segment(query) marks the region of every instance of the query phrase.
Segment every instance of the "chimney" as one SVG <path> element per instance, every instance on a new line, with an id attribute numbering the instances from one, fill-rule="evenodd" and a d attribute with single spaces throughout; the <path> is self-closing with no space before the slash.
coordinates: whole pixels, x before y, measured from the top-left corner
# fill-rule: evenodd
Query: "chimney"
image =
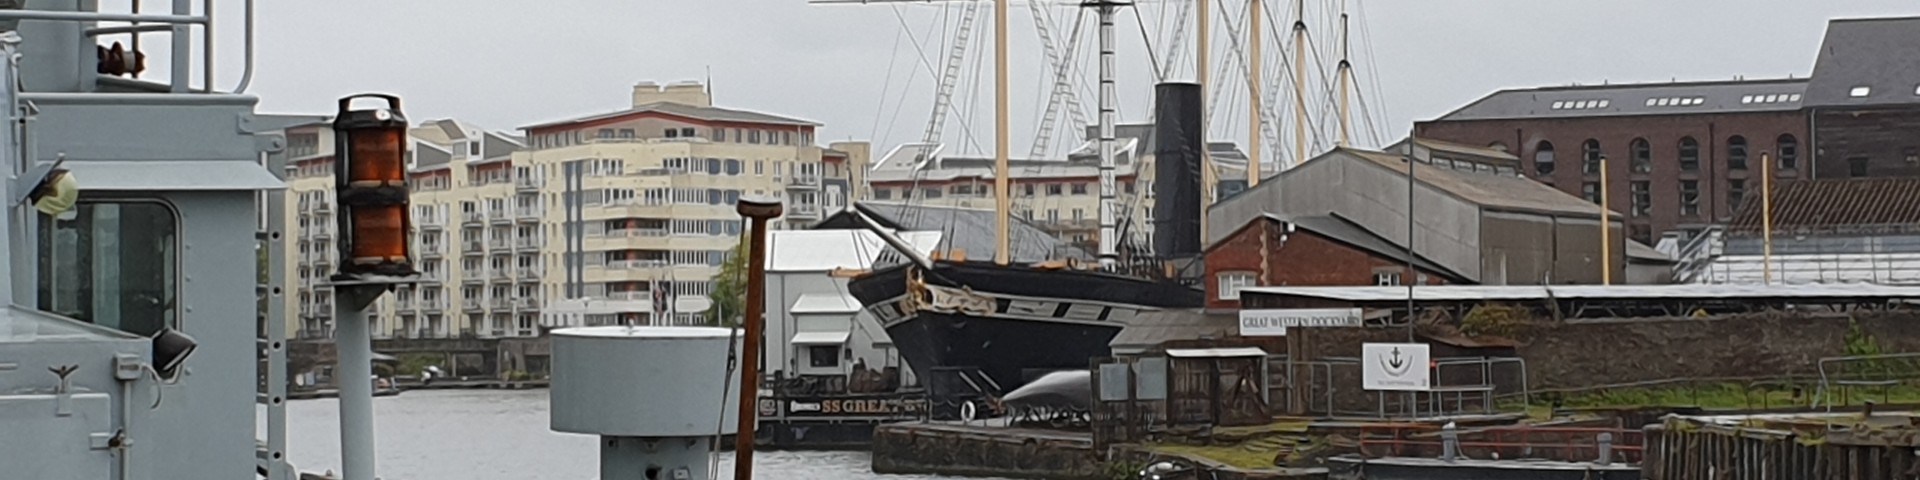
<path id="1" fill-rule="evenodd" d="M 671 103 L 701 107 L 711 107 L 711 99 L 703 84 L 697 81 L 682 81 L 662 86 L 650 81 L 642 81 L 633 86 L 632 105 L 636 107 L 653 103 Z"/>
<path id="2" fill-rule="evenodd" d="M 1199 84 L 1169 82 L 1156 85 L 1154 139 L 1156 160 L 1153 193 L 1156 197 L 1153 241 L 1155 254 L 1162 259 L 1178 259 L 1196 255 L 1201 251 L 1200 210 L 1203 206 L 1201 183 L 1202 151 L 1205 146 L 1202 129 L 1201 88 Z"/>

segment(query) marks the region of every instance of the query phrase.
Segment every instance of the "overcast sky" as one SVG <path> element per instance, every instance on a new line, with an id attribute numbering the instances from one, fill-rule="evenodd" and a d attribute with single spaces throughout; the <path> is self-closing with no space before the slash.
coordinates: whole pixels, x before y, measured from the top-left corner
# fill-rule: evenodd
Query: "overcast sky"
<path id="1" fill-rule="evenodd" d="M 810 5 L 803 0 L 548 0 L 529 2 L 454 0 L 259 1 L 257 69 L 251 92 L 262 97 L 262 113 L 328 113 L 337 97 L 366 90 L 400 94 L 413 120 L 454 117 L 491 129 L 511 130 L 537 122 L 625 108 L 633 82 L 703 79 L 710 70 L 717 105 L 805 118 L 825 124 L 822 140 L 873 139 L 878 150 L 920 137 L 928 122 L 934 86 L 961 5 Z M 1920 5 L 1910 0 L 1619 0 L 1595 1 L 1483 0 L 1353 0 L 1355 58 L 1368 104 L 1373 136 L 1396 141 L 1414 120 L 1431 118 L 1500 88 L 1586 83 L 1781 77 L 1808 75 L 1828 18 L 1920 15 Z M 1145 0 L 1136 7 L 1146 33 L 1128 10 L 1116 28 L 1122 122 L 1145 120 L 1154 80 L 1146 43 L 1164 64 L 1179 3 Z M 1016 158 L 1028 152 L 1050 74 L 1026 3 L 1011 8 L 1012 142 Z M 992 149 L 990 56 L 990 8 L 980 9 L 976 48 L 969 53 L 952 101 L 968 120 L 948 119 L 945 137 Z M 223 90 L 240 78 L 240 1 L 220 2 L 217 56 Z M 1244 74 L 1215 105 L 1214 138 L 1246 138 Z M 1330 53 L 1337 40 L 1330 13 L 1339 0 L 1309 0 L 1315 44 Z M 1226 23 L 1215 23 L 1214 66 L 1238 68 Z M 1232 17 L 1232 28 L 1242 30 L 1245 0 L 1211 0 L 1215 22 Z M 1076 7 L 1049 5 L 1057 42 L 1065 43 Z M 1093 63 L 1084 60 L 1077 85 L 1085 111 L 1093 112 Z M 1192 80 L 1192 39 L 1168 74 L 1172 80 Z M 1095 38 L 1089 13 L 1079 58 L 1092 59 Z M 1280 61 L 1278 42 L 1267 42 L 1268 71 Z M 1287 10 L 1288 0 L 1267 0 L 1269 7 Z M 1331 118 L 1321 100 L 1313 116 Z"/>

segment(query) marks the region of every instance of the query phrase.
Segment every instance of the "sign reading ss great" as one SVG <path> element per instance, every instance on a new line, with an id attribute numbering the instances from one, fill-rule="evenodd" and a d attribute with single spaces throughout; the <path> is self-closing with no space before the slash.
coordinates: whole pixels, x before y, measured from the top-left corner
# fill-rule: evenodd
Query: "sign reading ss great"
<path id="1" fill-rule="evenodd" d="M 884 398 L 791 398 L 785 399 L 785 405 L 788 416 L 916 416 L 926 411 L 926 402 L 924 398 L 882 397 Z"/>
<path id="2" fill-rule="evenodd" d="M 1362 325 L 1362 310 L 1358 308 L 1350 309 L 1269 309 L 1241 310 L 1239 314 L 1240 336 L 1285 336 L 1288 327 L 1356 327 Z"/>

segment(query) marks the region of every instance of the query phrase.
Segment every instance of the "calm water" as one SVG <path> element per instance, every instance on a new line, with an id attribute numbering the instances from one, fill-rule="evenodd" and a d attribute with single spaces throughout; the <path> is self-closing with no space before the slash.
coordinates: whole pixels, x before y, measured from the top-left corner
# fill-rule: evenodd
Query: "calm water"
<path id="1" fill-rule="evenodd" d="M 423 390 L 374 399 L 379 457 L 377 474 L 387 480 L 592 480 L 597 477 L 598 451 L 594 436 L 549 432 L 546 390 Z M 340 471 L 337 401 L 329 399 L 291 401 L 288 405 L 289 459 L 302 472 Z M 756 477 L 801 480 L 935 480 L 949 477 L 882 475 L 871 473 L 869 456 L 863 452 L 758 452 L 756 456 Z M 721 478 L 731 478 L 732 453 L 721 454 Z"/>

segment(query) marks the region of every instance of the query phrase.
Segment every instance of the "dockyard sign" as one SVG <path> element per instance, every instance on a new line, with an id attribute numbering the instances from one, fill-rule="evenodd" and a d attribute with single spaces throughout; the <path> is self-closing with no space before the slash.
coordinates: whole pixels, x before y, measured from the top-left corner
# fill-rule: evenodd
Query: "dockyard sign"
<path id="1" fill-rule="evenodd" d="M 1429 346 L 1425 344 L 1407 343 L 1365 343 L 1363 347 L 1363 389 L 1373 391 L 1428 391 L 1431 387 L 1431 368 Z"/>
<path id="2" fill-rule="evenodd" d="M 1285 336 L 1288 327 L 1356 327 L 1362 325 L 1362 310 L 1358 308 L 1349 309 L 1255 309 L 1241 310 L 1239 314 L 1239 327 L 1241 336 Z"/>

